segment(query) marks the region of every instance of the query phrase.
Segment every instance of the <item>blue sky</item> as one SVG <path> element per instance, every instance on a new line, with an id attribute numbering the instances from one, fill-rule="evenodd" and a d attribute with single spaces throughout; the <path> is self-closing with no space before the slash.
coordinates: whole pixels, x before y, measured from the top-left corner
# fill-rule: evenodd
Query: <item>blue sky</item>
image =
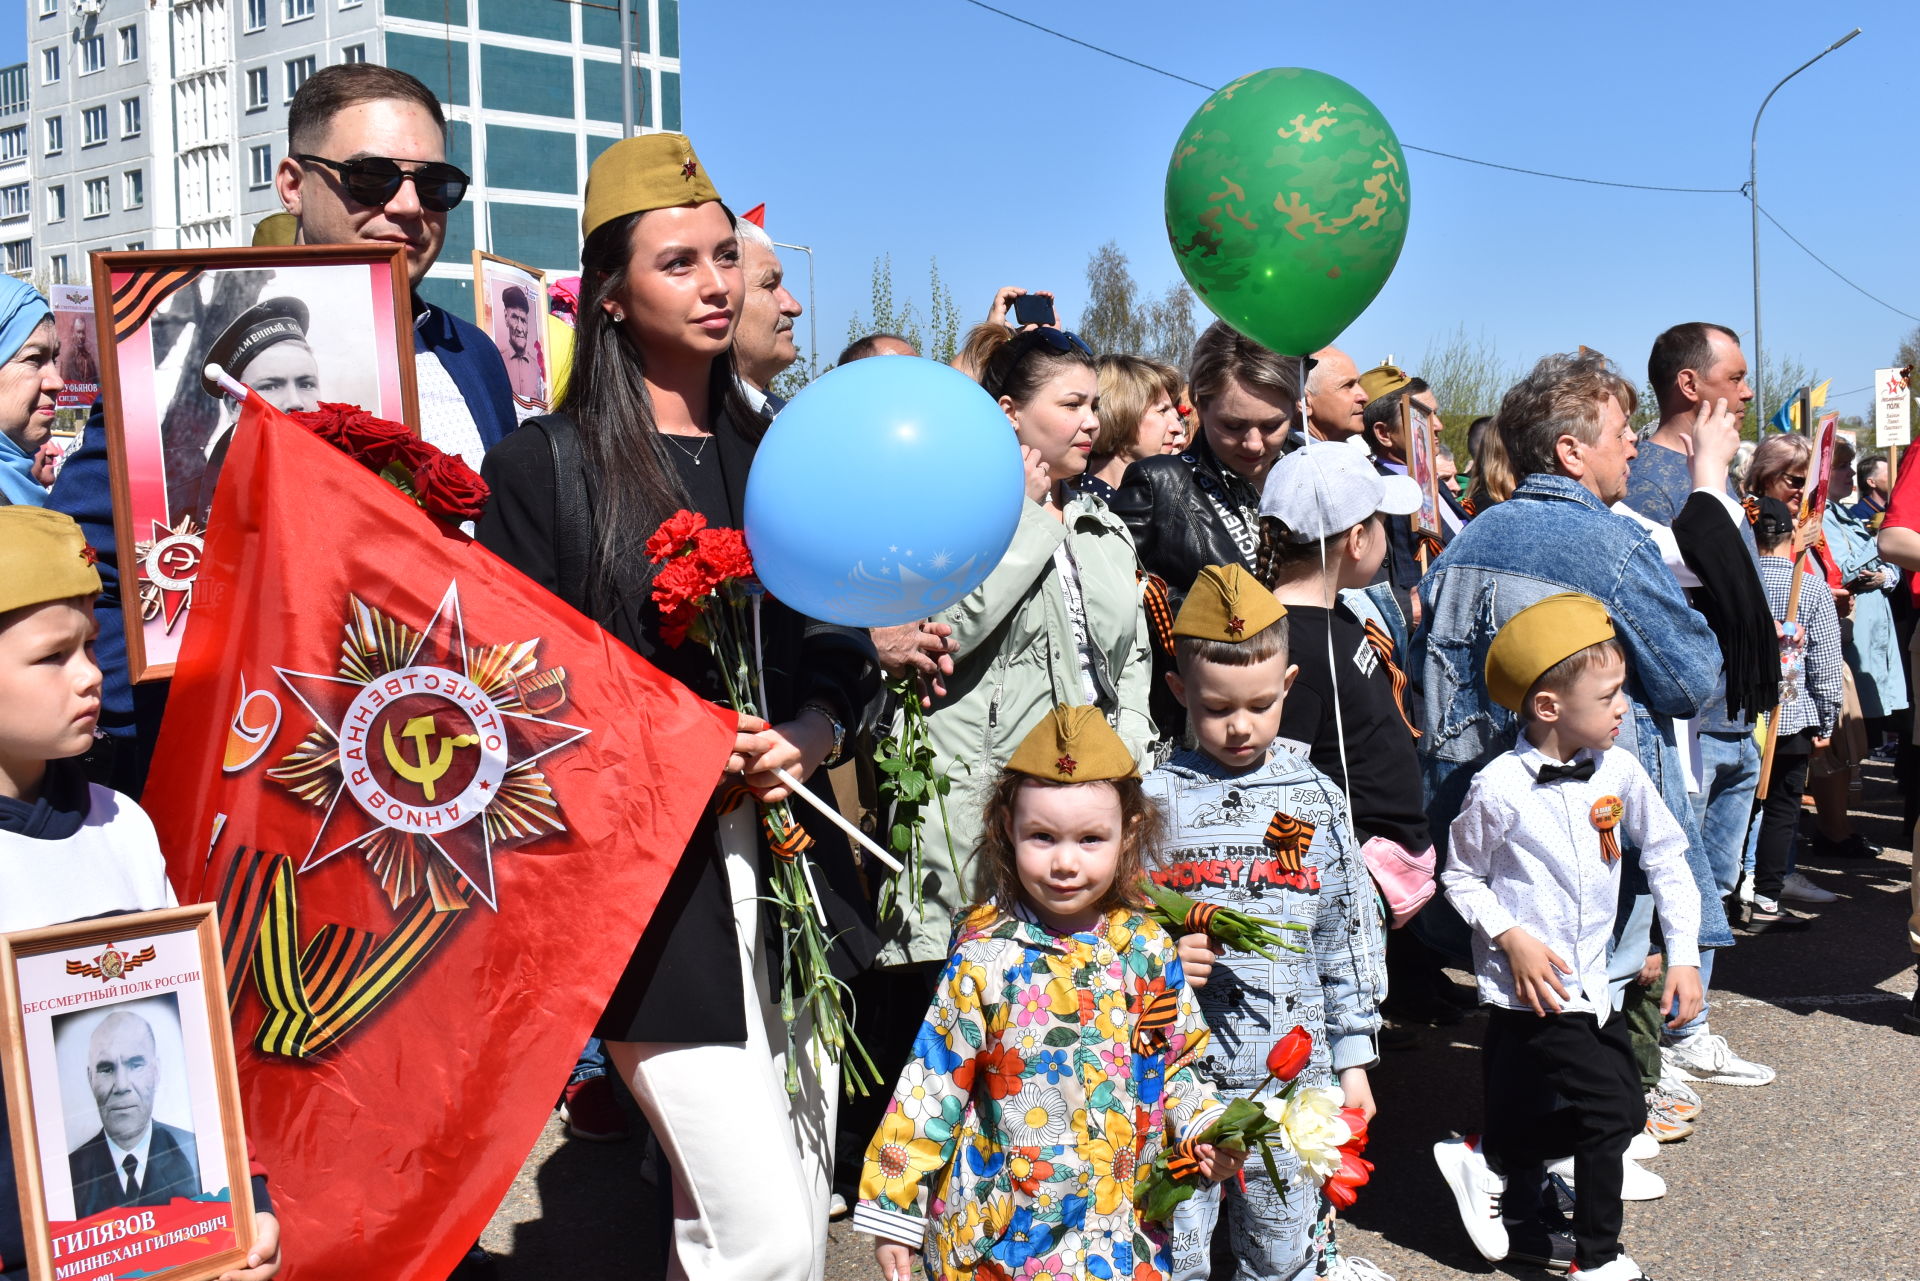
<path id="1" fill-rule="evenodd" d="M 1920 184 L 1910 160 L 1914 48 L 1920 48 L 1920 5 L 1892 0 L 1845 4 L 1715 3 L 1282 5 L 1271 0 L 1216 0 L 1208 6 L 1122 0 L 993 0 L 1000 7 L 1210 85 L 1272 64 L 1316 67 L 1354 83 L 1380 107 L 1403 141 L 1525 167 L 1631 182 L 1737 189 L 1746 179 L 1751 117 L 1772 83 L 1857 24 L 1864 34 L 1796 78 L 1769 106 L 1761 130 L 1761 203 L 1834 266 L 1886 300 L 1920 316 L 1920 279 L 1909 218 Z M 775 238 L 815 246 L 823 359 L 841 346 L 850 314 L 866 302 L 871 258 L 891 252 L 898 284 L 920 281 L 933 254 L 971 322 L 1000 283 L 1054 288 L 1069 320 L 1082 303 L 1087 254 L 1109 238 L 1122 245 L 1141 284 L 1158 290 L 1178 276 L 1161 227 L 1161 183 L 1174 138 L 1205 93 L 1060 41 L 959 1 L 716 4 L 685 0 L 686 128 L 734 208 L 766 200 Z M 1583 344 L 1611 353 L 1638 379 L 1653 335 L 1679 320 L 1714 319 L 1746 332 L 1752 322 L 1748 205 L 1742 197 L 1629 191 L 1536 179 L 1412 153 L 1411 233 L 1393 279 L 1341 341 L 1365 366 L 1391 353 L 1408 362 L 1462 323 L 1515 362 Z M 1763 223 L 1764 338 L 1772 356 L 1794 356 L 1835 378 L 1834 392 L 1865 387 L 1914 323 L 1852 292 Z M 1848 414 L 1866 408 L 1864 393 L 1837 403 Z"/>
<path id="2" fill-rule="evenodd" d="M 1891 0 L 1813 6 L 1794 3 L 1382 3 L 1312 7 L 1265 0 L 1217 0 L 1206 6 L 1123 0 L 995 0 L 1000 7 L 1210 85 L 1267 65 L 1301 65 L 1340 75 L 1370 96 L 1406 142 L 1525 167 L 1631 182 L 1736 189 L 1745 179 L 1752 114 L 1773 82 L 1856 24 L 1865 33 L 1794 80 L 1769 106 L 1761 131 L 1761 203 L 1816 252 L 1878 296 L 1920 316 L 1920 272 L 1910 230 L 1920 179 L 1911 161 L 1912 51 L 1920 47 L 1920 4 Z M 851 314 L 866 307 L 872 259 L 891 253 L 898 293 L 923 296 L 926 261 L 935 255 L 969 322 L 1003 283 L 1055 289 L 1069 324 L 1082 303 L 1087 254 L 1110 238 L 1122 245 L 1142 286 L 1158 291 L 1178 275 L 1161 230 L 1160 189 L 1171 144 L 1204 92 L 1052 38 L 958 0 L 682 1 L 685 128 L 736 210 L 766 200 L 775 238 L 814 246 L 822 359 L 840 349 Z M 1391 353 L 1407 363 L 1461 324 L 1513 363 L 1583 344 L 1608 352 L 1638 377 L 1653 334 L 1682 319 L 1716 319 L 1745 332 L 1752 324 L 1748 207 L 1742 197 L 1633 191 L 1548 181 L 1410 153 L 1411 232 L 1393 280 L 1341 340 L 1365 366 Z M 1772 356 L 1792 356 L 1835 378 L 1835 392 L 1864 387 L 1914 323 L 1853 292 L 1763 223 L 1764 336 Z M 11 22 L 0 58 L 19 59 L 24 23 Z M 790 254 L 789 273 L 804 286 L 805 259 Z M 1849 414 L 1866 407 L 1864 393 L 1837 402 Z"/>

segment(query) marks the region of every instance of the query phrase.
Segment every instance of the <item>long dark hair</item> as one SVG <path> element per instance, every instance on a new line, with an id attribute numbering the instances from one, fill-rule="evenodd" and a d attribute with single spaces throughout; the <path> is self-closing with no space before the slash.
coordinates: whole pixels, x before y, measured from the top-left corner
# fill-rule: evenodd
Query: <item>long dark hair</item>
<path id="1" fill-rule="evenodd" d="M 583 246 L 580 302 L 577 315 L 573 364 L 557 409 L 571 416 L 578 429 L 585 468 L 593 479 L 595 537 L 588 577 L 590 597 L 599 606 L 645 588 L 654 570 L 643 552 L 646 540 L 669 514 L 692 505 L 659 436 L 654 410 L 645 385 L 645 356 L 603 307 L 608 295 L 624 286 L 631 254 L 631 233 L 642 212 L 614 219 L 593 231 Z M 742 392 L 731 345 L 710 363 L 708 427 L 718 432 L 723 419 L 753 442 L 765 432 L 765 420 L 750 407 Z M 722 204 L 732 227 L 736 217 Z"/>

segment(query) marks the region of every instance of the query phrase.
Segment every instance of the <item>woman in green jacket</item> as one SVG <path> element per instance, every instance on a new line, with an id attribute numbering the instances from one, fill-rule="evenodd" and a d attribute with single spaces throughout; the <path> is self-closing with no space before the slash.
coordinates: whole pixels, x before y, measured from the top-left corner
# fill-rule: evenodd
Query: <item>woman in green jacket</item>
<path id="1" fill-rule="evenodd" d="M 1137 560 L 1126 526 L 1100 499 L 1075 492 L 1066 484 L 1085 472 L 1097 431 L 1098 377 L 1094 355 L 1078 337 L 1050 326 L 1011 333 L 998 325 L 998 341 L 981 367 L 980 382 L 998 400 L 1019 440 L 1027 468 L 1027 502 L 1008 551 L 985 583 L 936 617 L 953 630 L 955 671 L 928 717 L 937 766 L 953 777 L 944 826 L 934 814 L 923 826 L 922 911 L 915 912 L 909 893 L 894 896 L 903 908 L 883 923 L 882 967 L 943 964 L 955 914 L 976 898 L 973 860 L 984 793 L 1027 730 L 1056 703 L 1097 705 L 1146 769 L 1154 731 L 1148 707 L 1151 661 Z"/>

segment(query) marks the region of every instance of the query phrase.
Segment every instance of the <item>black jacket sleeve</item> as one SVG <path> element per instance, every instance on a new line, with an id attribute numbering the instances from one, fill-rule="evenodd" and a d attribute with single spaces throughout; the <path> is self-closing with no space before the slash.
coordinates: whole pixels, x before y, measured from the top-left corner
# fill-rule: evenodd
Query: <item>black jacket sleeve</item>
<path id="1" fill-rule="evenodd" d="M 554 532 L 554 476 L 551 452 L 545 434 L 537 427 L 525 424 L 487 452 L 480 471 L 492 494 L 476 526 L 476 538 L 482 545 L 549 590 L 558 593 L 558 571 Z"/>

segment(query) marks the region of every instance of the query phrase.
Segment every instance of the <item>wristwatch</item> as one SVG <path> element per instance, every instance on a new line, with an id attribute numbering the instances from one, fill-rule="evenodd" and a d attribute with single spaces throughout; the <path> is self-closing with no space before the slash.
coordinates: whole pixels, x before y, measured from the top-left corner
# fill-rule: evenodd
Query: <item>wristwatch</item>
<path id="1" fill-rule="evenodd" d="M 823 767 L 831 767 L 838 764 L 844 756 L 846 729 L 832 708 L 820 700 L 811 700 L 801 705 L 799 712 L 815 711 L 826 719 L 832 729 L 832 742 L 830 750 L 822 762 Z"/>

